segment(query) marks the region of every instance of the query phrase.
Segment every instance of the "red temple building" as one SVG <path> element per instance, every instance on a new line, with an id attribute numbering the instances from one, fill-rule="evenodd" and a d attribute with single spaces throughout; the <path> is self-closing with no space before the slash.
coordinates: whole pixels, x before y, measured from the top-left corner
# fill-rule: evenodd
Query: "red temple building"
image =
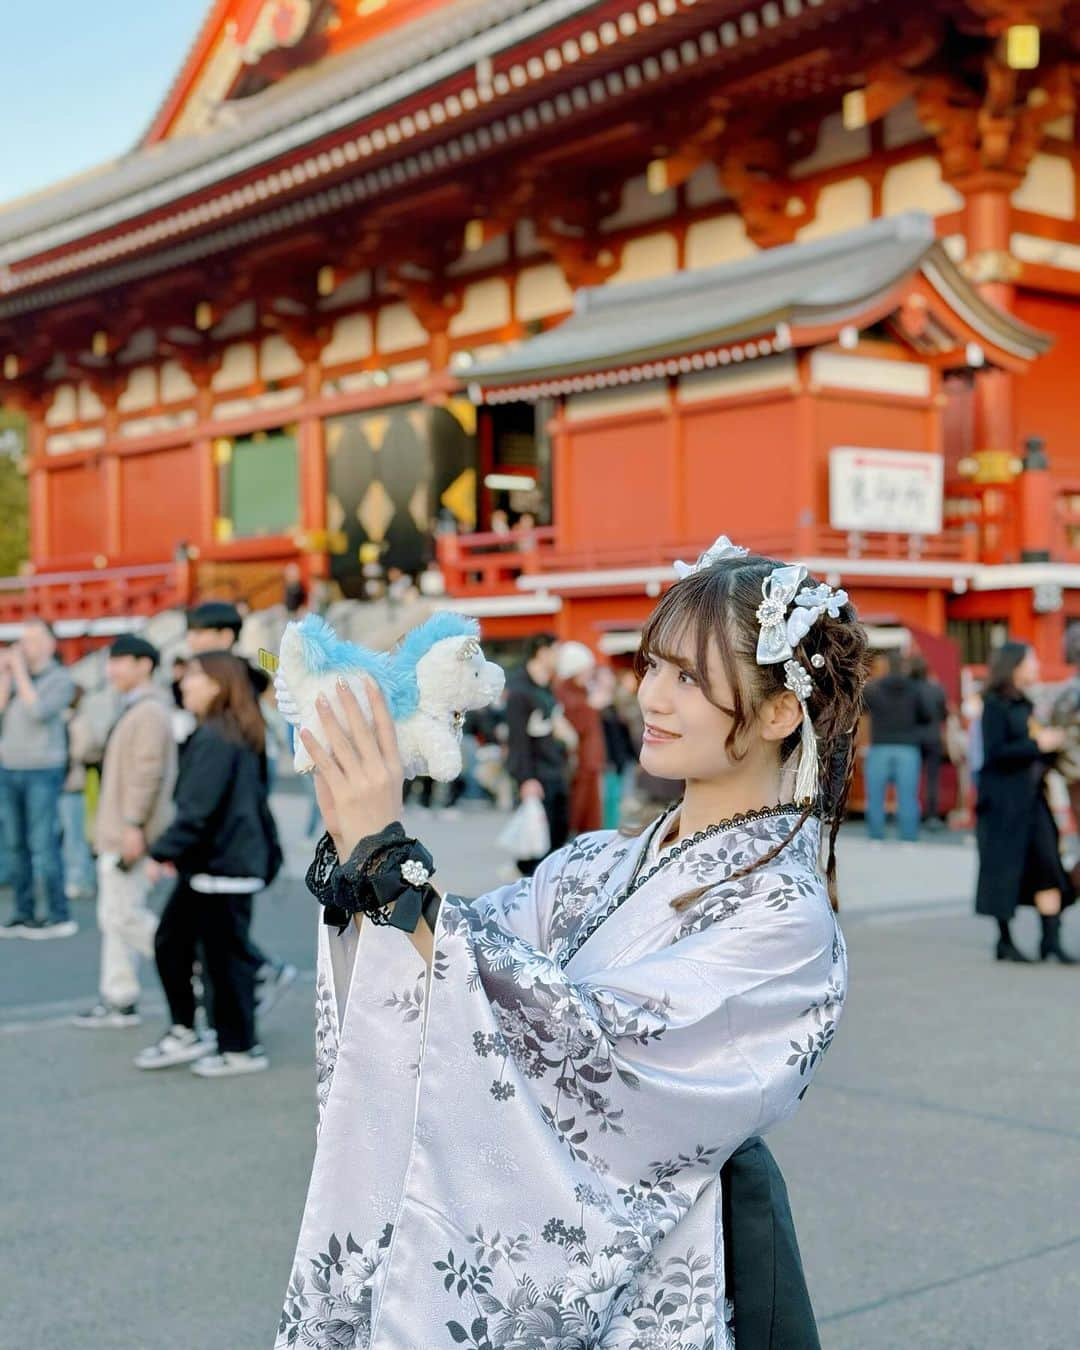
<path id="1" fill-rule="evenodd" d="M 548 627 L 613 651 L 632 637 L 677 557 L 694 557 L 717 533 L 806 562 L 848 588 L 867 621 L 955 639 L 963 660 L 978 662 L 1004 631 L 1033 641 L 1048 664 L 1060 664 L 1066 624 L 1080 618 L 1080 440 L 1071 361 L 1080 332 L 1080 259 L 1075 112 L 1080 5 L 1055 0 L 282 0 L 216 0 L 152 125 L 128 156 L 0 211 L 0 401 L 4 425 L 24 436 L 32 520 L 30 573 L 0 583 L 0 622 L 34 612 L 87 625 L 213 593 L 276 601 L 288 562 L 357 595 L 365 558 L 418 571 L 437 550 L 450 597 L 500 638 Z M 497 507 L 537 521 L 509 537 L 488 531 Z"/>

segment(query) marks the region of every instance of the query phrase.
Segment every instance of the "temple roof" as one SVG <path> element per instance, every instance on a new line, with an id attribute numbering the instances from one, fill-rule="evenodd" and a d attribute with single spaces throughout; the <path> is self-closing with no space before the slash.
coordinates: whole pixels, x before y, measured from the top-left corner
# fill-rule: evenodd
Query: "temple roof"
<path id="1" fill-rule="evenodd" d="M 407 99 L 412 94 L 473 67 L 480 61 L 592 5 L 593 0 L 449 0 L 437 20 L 418 21 L 304 70 L 252 97 L 222 103 L 212 130 L 143 146 L 88 173 L 0 209 L 0 265 L 10 265 L 156 210 Z"/>
<path id="2" fill-rule="evenodd" d="M 735 359 L 832 339 L 845 324 L 866 327 L 900 305 L 899 288 L 920 275 L 955 316 L 958 325 L 989 346 L 988 361 L 1000 353 L 1026 363 L 1050 347 L 1050 338 L 989 303 L 951 260 L 936 236 L 933 219 L 922 213 L 906 213 L 820 240 L 773 248 L 736 262 L 635 283 L 598 286 L 577 291 L 572 316 L 556 327 L 522 343 L 502 357 L 470 369 L 468 378 L 487 390 L 565 380 L 604 371 L 640 370 L 642 364 L 724 349 L 751 339 L 770 339 L 738 349 Z M 679 365 L 645 371 L 645 378 L 679 371 Z"/>

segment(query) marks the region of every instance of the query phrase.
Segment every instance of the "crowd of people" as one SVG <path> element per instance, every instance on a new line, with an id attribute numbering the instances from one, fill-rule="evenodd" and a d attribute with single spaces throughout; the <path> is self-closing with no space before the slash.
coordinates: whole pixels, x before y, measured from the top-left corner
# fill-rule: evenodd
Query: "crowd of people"
<path id="1" fill-rule="evenodd" d="M 1080 866 L 1063 858 L 1062 819 L 1075 834 L 1080 817 L 1080 675 L 1036 697 L 1042 673 L 1034 650 L 1023 642 L 1006 641 L 992 653 L 984 683 L 963 709 L 951 707 L 944 689 L 919 655 L 910 660 L 895 650 L 888 655 L 885 670 L 869 682 L 863 695 L 868 727 L 863 765 L 867 832 L 873 840 L 885 839 L 887 792 L 893 788 L 899 839 L 916 843 L 921 828 L 944 829 L 942 766 L 953 765 L 958 819 L 965 822 L 973 806 L 979 862 L 975 912 L 995 920 L 999 931 L 994 953 L 997 961 L 1031 962 L 1015 943 L 1011 923 L 1018 906 L 1034 906 L 1041 922 L 1039 960 L 1078 964 L 1061 943 L 1062 912 L 1075 901 L 1080 879 Z M 1079 646 L 1066 654 L 1074 667 L 1080 665 Z"/>
<path id="2" fill-rule="evenodd" d="M 15 906 L 0 935 L 31 940 L 72 937 L 79 929 L 72 906 L 95 898 L 101 939 L 98 1001 L 75 1020 L 83 1027 L 128 1027 L 140 1023 L 141 964 L 153 960 L 168 1004 L 170 1028 L 135 1060 L 143 1070 L 186 1064 L 203 1077 L 255 1072 L 268 1065 L 255 1025 L 296 977 L 294 966 L 261 950 L 250 935 L 255 897 L 273 881 L 283 859 L 269 800 L 277 756 L 292 756 L 290 731 L 276 715 L 267 674 L 235 652 L 243 620 L 234 604 L 211 600 L 188 612 L 185 647 L 164 673 L 159 651 L 143 637 L 126 633 L 112 642 L 105 667 L 114 702 L 106 719 L 58 659 L 55 640 L 46 622 L 29 621 L 19 641 L 0 653 L 0 883 L 11 887 Z M 921 828 L 944 829 L 942 765 L 955 766 L 957 808 L 974 803 L 981 865 L 976 910 L 998 921 L 997 959 L 1024 962 L 1009 925 L 1016 905 L 1034 904 L 1042 922 L 1041 958 L 1072 962 L 1060 941 L 1061 913 L 1076 897 L 1074 874 L 1061 860 L 1059 825 L 1046 796 L 1047 775 L 1055 769 L 1069 786 L 1074 814 L 1080 807 L 1080 680 L 1067 684 L 1040 725 L 1030 695 L 1040 673 L 1030 648 L 1009 642 L 995 653 L 983 693 L 962 718 L 923 659 L 890 652 L 866 687 L 863 780 L 867 834 L 884 839 L 890 787 L 901 841 L 917 841 Z M 643 727 L 637 695 L 639 672 L 600 665 L 590 647 L 542 633 L 527 640 L 499 706 L 470 714 L 464 728 L 463 775 L 451 785 L 419 779 L 408 787 L 412 806 L 452 813 L 466 797 L 507 809 L 535 801 L 543 812 L 545 853 L 577 835 L 647 817 L 678 798 L 682 784 L 653 776 L 639 764 Z M 301 615 L 308 599 L 297 578 L 287 578 L 287 615 Z M 542 858 L 535 849 L 513 860 L 520 875 L 532 875 Z M 170 885 L 160 917 L 149 902 L 158 882 Z M 307 833 L 315 835 L 321 819 L 312 793 Z"/>
<path id="3" fill-rule="evenodd" d="M 135 1058 L 140 1070 L 186 1063 L 201 1077 L 221 1077 L 263 1070 L 269 1063 L 256 1038 L 256 1015 L 268 1010 L 297 975 L 294 966 L 263 954 L 250 936 L 254 897 L 273 881 L 283 858 L 269 804 L 270 773 L 261 698 L 269 683 L 265 674 L 232 651 L 243 621 L 235 606 L 209 601 L 188 614 L 185 658 L 174 664 L 172 687 L 160 679 L 160 650 L 137 634 L 122 634 L 107 650 L 106 675 L 113 697 L 107 725 L 82 708 L 81 690 L 58 659 L 55 637 L 44 621 L 29 622 L 17 643 L 0 655 L 0 812 L 3 828 L 3 862 L 15 899 L 14 915 L 0 929 L 4 937 L 37 940 L 74 937 L 73 899 L 95 897 L 100 941 L 99 1000 L 74 1020 L 84 1028 L 122 1028 L 140 1024 L 141 962 L 154 960 L 172 1019 L 165 1035 Z M 152 886 L 166 880 L 171 888 L 160 918 L 148 904 Z M 88 837 L 87 800 L 91 787 L 94 859 Z"/>
<path id="4" fill-rule="evenodd" d="M 31 620 L 17 642 L 0 654 L 0 881 L 14 892 L 14 914 L 0 926 L 4 938 L 37 941 L 75 936 L 79 902 L 95 902 L 100 942 L 99 999 L 74 1020 L 87 1029 L 139 1026 L 145 963 L 153 962 L 169 1008 L 169 1029 L 135 1058 L 144 1071 L 188 1063 L 199 1076 L 221 1076 L 258 1071 L 268 1065 L 255 1025 L 296 977 L 295 967 L 260 950 L 250 933 L 256 896 L 272 882 L 283 860 L 269 800 L 278 755 L 292 757 L 292 738 L 276 713 L 267 673 L 235 652 L 244 617 L 230 602 L 208 601 L 188 612 L 184 646 L 165 671 L 160 651 L 141 635 L 123 634 L 108 647 L 105 673 L 112 700 L 90 699 L 60 660 L 49 624 Z M 618 823 L 640 750 L 641 730 L 632 672 L 616 680 L 587 647 L 544 635 L 531 639 L 501 707 L 471 714 L 465 730 L 465 773 L 453 784 L 414 783 L 414 805 L 449 811 L 467 794 L 504 807 L 535 797 L 542 802 L 552 849 L 574 834 Z M 643 778 L 640 790 L 652 801 L 673 798 L 678 787 Z M 302 614 L 307 602 L 302 586 L 286 595 L 289 616 Z M 160 915 L 150 901 L 157 884 L 169 886 Z M 307 833 L 315 834 L 320 820 L 313 796 Z M 522 874 L 532 873 L 539 858 L 517 859 Z"/>

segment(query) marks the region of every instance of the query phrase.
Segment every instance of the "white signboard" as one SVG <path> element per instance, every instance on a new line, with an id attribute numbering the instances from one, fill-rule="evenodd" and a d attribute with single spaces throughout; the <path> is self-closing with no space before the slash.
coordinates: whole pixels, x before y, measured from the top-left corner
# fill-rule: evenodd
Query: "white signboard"
<path id="1" fill-rule="evenodd" d="M 835 447 L 830 452 L 830 526 L 845 531 L 903 533 L 925 535 L 938 534 L 942 529 L 944 472 L 942 456 L 928 453 L 852 447 Z"/>

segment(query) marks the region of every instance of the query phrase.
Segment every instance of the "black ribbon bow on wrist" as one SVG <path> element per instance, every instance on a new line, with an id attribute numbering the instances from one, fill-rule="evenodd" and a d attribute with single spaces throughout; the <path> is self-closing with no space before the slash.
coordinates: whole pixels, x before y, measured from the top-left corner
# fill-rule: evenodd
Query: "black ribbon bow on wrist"
<path id="1" fill-rule="evenodd" d="M 430 892 L 429 879 L 434 870 L 434 860 L 428 851 L 418 842 L 414 841 L 405 848 L 394 849 L 380 861 L 377 871 L 366 879 L 379 910 L 384 912 L 388 906 L 394 906 L 387 917 L 371 915 L 376 922 L 383 922 L 406 932 L 414 932 L 422 915 L 424 903 Z"/>

